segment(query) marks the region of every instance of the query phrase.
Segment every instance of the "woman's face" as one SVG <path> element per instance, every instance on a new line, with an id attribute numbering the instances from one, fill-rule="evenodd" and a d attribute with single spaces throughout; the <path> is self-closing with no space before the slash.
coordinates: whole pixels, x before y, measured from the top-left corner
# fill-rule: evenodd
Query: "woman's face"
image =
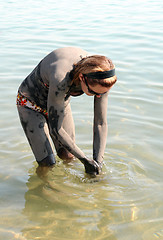
<path id="1" fill-rule="evenodd" d="M 81 87 L 84 93 L 89 96 L 93 96 L 96 95 L 96 97 L 100 98 L 102 95 L 109 91 L 111 87 L 105 87 L 98 84 L 94 85 L 96 86 L 91 86 L 87 81 L 81 73 L 79 76 L 81 83 Z"/>

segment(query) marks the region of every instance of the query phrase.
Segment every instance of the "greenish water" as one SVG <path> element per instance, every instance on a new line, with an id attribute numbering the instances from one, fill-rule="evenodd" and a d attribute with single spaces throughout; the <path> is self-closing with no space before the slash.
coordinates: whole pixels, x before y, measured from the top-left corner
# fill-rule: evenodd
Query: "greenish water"
<path id="1" fill-rule="evenodd" d="M 0 1 L 1 5 L 0 12 L 0 56 L 1 60 L 0 69 L 0 104 L 1 108 L 0 131 L 0 240 L 21 239 L 19 240 L 47 239 L 58 240 L 62 239 L 131 240 L 152 240 L 163 239 L 163 162 L 162 158 L 163 140 L 163 32 L 163 4 L 161 0 L 128 1 L 79 1 L 54 1 L 50 0 L 42 1 L 35 0 L 23 1 L 12 0 L 8 1 Z M 52 50 L 63 46 L 78 46 L 90 52 L 106 55 L 114 61 L 117 71 L 118 81 L 109 94 L 108 103 L 108 134 L 103 174 L 92 179 L 85 175 L 83 165 L 77 160 L 68 164 L 63 163 L 58 157 L 56 166 L 44 177 L 40 178 L 36 172 L 37 166 L 19 122 L 15 101 L 17 89 L 20 83 L 42 58 Z M 92 157 L 92 139 L 93 97 L 82 96 L 77 98 L 72 98 L 72 107 L 76 128 L 76 141 L 78 145 L 88 156 Z"/>

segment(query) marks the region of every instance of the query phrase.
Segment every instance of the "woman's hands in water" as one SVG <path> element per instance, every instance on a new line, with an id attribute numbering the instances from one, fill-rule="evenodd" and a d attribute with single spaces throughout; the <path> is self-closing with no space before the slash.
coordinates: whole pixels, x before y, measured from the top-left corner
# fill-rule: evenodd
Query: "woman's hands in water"
<path id="1" fill-rule="evenodd" d="M 84 162 L 85 169 L 86 173 L 93 175 L 98 175 L 101 171 L 101 165 L 100 165 L 94 160 L 88 160 Z"/>

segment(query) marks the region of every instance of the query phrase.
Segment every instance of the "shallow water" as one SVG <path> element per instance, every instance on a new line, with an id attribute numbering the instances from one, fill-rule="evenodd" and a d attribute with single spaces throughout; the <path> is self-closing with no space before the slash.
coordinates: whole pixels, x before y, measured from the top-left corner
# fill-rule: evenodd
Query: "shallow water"
<path id="1" fill-rule="evenodd" d="M 86 1 L 59 1 L 45 0 L 41 2 L 37 0 L 21 1 L 12 0 L 1 2 L 0 38 L 1 42 L 0 49 L 1 62 L 0 67 L 0 104 L 1 108 L 0 127 L 0 156 L 1 160 L 0 171 L 0 239 L 18 239 L 22 240 L 39 239 L 57 239 L 138 240 L 147 240 L 163 239 L 163 181 L 162 173 L 163 167 L 162 154 L 163 112 L 162 108 L 163 98 L 163 84 L 162 80 L 163 70 L 163 17 L 162 13 L 163 5 L 162 0 L 126 1 L 104 1 L 96 2 L 92 0 Z M 103 173 L 95 179 L 85 175 L 83 165 L 77 160 L 66 165 L 57 157 L 57 165 L 45 177 L 39 178 L 37 166 L 19 122 L 15 104 L 16 93 L 19 85 L 26 76 L 44 56 L 54 49 L 65 46 L 78 46 L 90 52 L 106 55 L 114 61 L 117 71 L 118 81 L 111 91 L 108 100 L 108 135 Z M 88 156 L 92 157 L 92 117 L 93 97 L 82 96 L 77 98 L 72 98 L 72 106 L 76 129 L 76 141 L 78 145 Z"/>

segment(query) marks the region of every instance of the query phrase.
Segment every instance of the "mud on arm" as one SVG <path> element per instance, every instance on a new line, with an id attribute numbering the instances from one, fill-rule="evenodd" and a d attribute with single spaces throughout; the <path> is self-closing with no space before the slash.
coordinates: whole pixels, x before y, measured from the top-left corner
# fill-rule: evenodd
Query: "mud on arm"
<path id="1" fill-rule="evenodd" d="M 101 98 L 94 97 L 94 126 L 93 145 L 93 159 L 98 162 L 101 166 L 102 167 L 103 160 L 106 143 L 107 133 L 107 109 L 108 97 L 108 93 L 102 95 Z"/>
<path id="2" fill-rule="evenodd" d="M 64 129 L 62 123 L 63 125 L 63 120 L 65 116 L 64 112 L 68 102 L 64 100 L 65 94 L 65 90 L 61 88 L 56 87 L 52 87 L 49 89 L 48 104 L 49 125 L 50 130 L 50 134 L 65 148 L 70 152 L 84 164 L 87 173 L 98 173 L 98 164 L 93 160 L 89 160 L 72 139 Z"/>

